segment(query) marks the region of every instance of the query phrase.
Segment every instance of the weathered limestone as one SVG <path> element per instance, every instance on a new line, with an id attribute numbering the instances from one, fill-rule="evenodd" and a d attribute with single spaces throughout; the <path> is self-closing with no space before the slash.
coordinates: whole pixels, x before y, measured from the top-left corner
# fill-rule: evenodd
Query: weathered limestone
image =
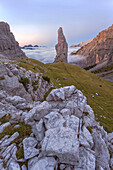
<path id="1" fill-rule="evenodd" d="M 10 59 L 14 58 L 17 59 L 26 58 L 26 57 L 25 53 L 21 50 L 17 41 L 16 41 L 14 36 L 13 33 L 10 32 L 10 28 L 8 24 L 4 22 L 0 22 L 0 54 L 1 54 Z"/>
<path id="2" fill-rule="evenodd" d="M 57 61 L 66 62 L 67 64 L 68 60 L 67 62 L 68 50 L 68 45 L 66 41 L 65 36 L 64 36 L 62 28 L 60 27 L 58 30 L 58 43 L 55 47 L 56 51 L 57 54 L 55 59 L 54 62 L 59 62 Z"/>
<path id="3" fill-rule="evenodd" d="M 88 130 L 84 125 L 83 128 L 81 129 L 83 129 L 79 137 L 79 141 L 81 145 L 86 147 L 87 148 L 92 148 L 94 144 L 93 142 L 93 138 L 89 131 Z"/>
<path id="4" fill-rule="evenodd" d="M 25 159 L 29 159 L 39 154 L 39 150 L 35 148 L 37 144 L 37 142 L 35 138 L 29 137 L 27 139 L 26 137 L 23 141 L 24 153 L 24 157 Z"/>
<path id="5" fill-rule="evenodd" d="M 81 48 L 75 53 L 73 54 L 76 55 L 80 55 L 80 57 L 82 56 L 87 57 L 85 62 L 83 59 L 82 67 L 87 67 L 92 65 L 97 64 L 101 62 L 107 61 L 109 63 L 113 62 L 113 54 L 112 56 L 113 50 L 113 24 L 112 26 L 107 29 L 106 29 L 102 31 L 89 43 Z"/>
<path id="6" fill-rule="evenodd" d="M 98 131 L 94 130 L 93 131 L 93 135 L 92 133 L 95 145 L 94 149 L 96 158 L 96 163 L 97 169 L 100 165 L 103 169 L 109 169 L 109 165 L 110 155 L 107 147 L 106 144 L 101 135 Z"/>
<path id="7" fill-rule="evenodd" d="M 56 161 L 53 157 L 46 157 L 42 159 L 37 162 L 32 168 L 32 170 L 54 170 L 55 169 Z"/>
<path id="8" fill-rule="evenodd" d="M 70 128 L 60 127 L 56 128 L 47 130 L 45 136 L 42 146 L 42 152 L 46 153 L 48 155 L 55 155 L 59 158 L 61 163 L 65 163 L 75 165 L 79 158 L 79 143 L 77 137 L 77 136 L 74 130 Z"/>
<path id="9" fill-rule="evenodd" d="M 73 170 L 95 170 L 95 154 L 94 156 L 95 153 L 94 152 L 90 150 L 86 150 L 84 147 L 80 147 L 79 150 L 79 165 L 74 167 L 76 168 Z"/>
<path id="10" fill-rule="evenodd" d="M 18 163 L 13 161 L 12 161 L 9 166 L 9 170 L 20 170 L 20 167 Z"/>
<path id="11" fill-rule="evenodd" d="M 34 133 L 37 140 L 38 141 L 42 141 L 44 137 L 45 129 L 43 123 L 44 123 L 42 118 L 37 124 L 36 122 L 32 129 L 33 133 Z"/>
<path id="12" fill-rule="evenodd" d="M 58 127 L 63 127 L 63 125 L 65 121 L 65 119 L 63 119 L 63 117 L 57 112 L 50 112 L 49 114 L 44 117 L 44 121 L 45 123 L 46 129 L 50 129 Z"/>
<path id="13" fill-rule="evenodd" d="M 17 133 L 16 131 L 10 138 L 6 138 L 0 145 L 0 149 L 6 147 L 10 145 L 12 141 L 16 139 L 19 135 L 18 131 Z M 1 142 L 1 141 L 0 140 L 0 142 Z"/>
<path id="14" fill-rule="evenodd" d="M 31 125 L 32 131 L 29 137 L 25 137 L 21 143 L 17 146 L 13 142 L 18 136 L 19 138 L 19 133 L 15 133 L 11 136 L 7 135 L 0 140 L 0 154 L 2 157 L 0 161 L 0 168 L 5 161 L 7 168 L 12 167 L 10 168 L 19 170 L 18 162 L 22 162 L 24 165 L 27 158 L 28 162 L 28 170 L 52 170 L 57 169 L 64 170 L 62 169 L 69 170 L 105 170 L 103 169 L 110 170 L 113 166 L 113 133 L 108 134 L 95 120 L 94 113 L 91 107 L 87 103 L 86 97 L 84 96 L 82 92 L 78 90 L 73 86 L 70 86 L 52 90 L 48 96 L 47 101 L 41 102 L 34 102 L 33 104 L 29 105 L 32 109 L 28 112 L 24 112 L 21 110 L 18 112 L 12 114 L 12 118 L 10 120 L 11 123 L 16 123 L 18 128 L 18 123 L 20 120 L 24 120 L 26 124 Z M 26 103 L 26 100 L 23 98 L 15 96 L 15 97 L 10 96 L 3 91 L 0 91 L 1 101 L 4 106 L 8 101 L 11 106 L 16 107 L 20 104 Z M 17 148 L 22 146 L 23 143 L 24 155 L 24 159 L 17 160 L 16 156 Z M 20 169 L 26 170 L 25 166 Z M 0 128 L 4 126 L 1 122 Z"/>

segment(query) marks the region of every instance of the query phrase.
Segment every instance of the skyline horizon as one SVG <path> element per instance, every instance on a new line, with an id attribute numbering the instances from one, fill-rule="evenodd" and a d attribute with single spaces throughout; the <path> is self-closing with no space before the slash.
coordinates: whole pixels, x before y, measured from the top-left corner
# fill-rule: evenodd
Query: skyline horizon
<path id="1" fill-rule="evenodd" d="M 54 0 L 56 1 L 48 0 L 23 0 L 17 1 L 13 0 L 9 1 L 9 0 L 4 1 L 0 2 L 0 20 L 8 23 L 11 28 L 11 32 L 13 32 L 16 40 L 18 41 L 21 46 L 28 44 L 50 45 L 51 47 L 57 43 L 57 29 L 62 26 L 64 34 L 69 45 L 76 44 L 82 41 L 86 41 L 96 37 L 97 34 L 103 30 L 106 29 L 113 24 L 113 11 L 112 13 L 113 5 L 113 1 L 111 0 L 105 1 L 107 0 L 85 0 L 87 1 L 81 0 L 77 1 L 73 0 Z"/>
<path id="2" fill-rule="evenodd" d="M 43 46 L 43 45 L 47 46 L 47 44 L 50 44 L 48 46 L 53 47 L 55 44 L 55 42 L 52 44 L 46 43 L 48 42 L 43 43 L 35 42 L 32 43 L 32 41 L 29 41 L 29 44 L 28 42 L 26 43 L 22 43 L 22 45 L 20 45 L 20 42 L 19 44 L 20 46 L 29 45 L 34 45 L 32 46 L 36 45 Z M 81 39 L 82 40 L 77 42 L 76 40 L 76 43 L 69 43 L 67 39 L 67 37 L 66 39 L 69 45 L 70 48 L 71 45 L 75 45 L 81 42 L 83 42 L 93 39 L 102 31 L 107 29 L 113 25 L 113 24 L 111 25 L 110 25 L 106 28 L 101 30 L 93 37 L 89 39 L 84 40 L 84 41 Z M 66 37 L 65 33 L 63 29 L 63 31 L 65 36 Z M 58 35 L 57 33 L 57 37 L 58 39 Z M 19 41 L 16 39 L 15 37 L 16 41 Z M 61 27 L 60 25 L 59 28 Z M 56 42 L 57 44 L 57 39 Z M 58 30 L 57 29 L 57 31 L 58 31 Z M 12 31 L 11 30 L 11 32 L 12 32 Z M 14 36 L 15 36 L 15 35 L 14 34 Z"/>

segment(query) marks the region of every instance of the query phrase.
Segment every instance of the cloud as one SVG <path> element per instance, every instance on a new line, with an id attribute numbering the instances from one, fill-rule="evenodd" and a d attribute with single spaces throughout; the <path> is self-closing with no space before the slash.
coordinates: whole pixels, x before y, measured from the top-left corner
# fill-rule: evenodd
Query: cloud
<path id="1" fill-rule="evenodd" d="M 56 55 L 56 52 L 54 47 L 39 47 L 34 50 L 23 50 L 29 58 L 32 58 L 40 61 L 44 63 L 51 63 L 53 62 Z M 86 59 L 86 57 L 77 55 L 76 56 L 74 55 L 70 55 L 71 52 L 76 51 L 79 49 L 77 48 L 69 48 L 68 55 L 68 59 L 69 63 L 73 62 L 76 63 L 82 61 Z"/>

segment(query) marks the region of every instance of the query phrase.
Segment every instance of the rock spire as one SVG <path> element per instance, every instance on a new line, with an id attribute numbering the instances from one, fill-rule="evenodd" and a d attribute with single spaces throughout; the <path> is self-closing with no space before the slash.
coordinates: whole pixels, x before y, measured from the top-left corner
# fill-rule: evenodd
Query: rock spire
<path id="1" fill-rule="evenodd" d="M 66 62 L 67 63 L 68 49 L 68 45 L 66 41 L 66 39 L 63 33 L 62 27 L 61 26 L 58 30 L 58 43 L 55 47 L 56 51 L 56 56 L 54 62 L 63 61 L 61 62 Z"/>

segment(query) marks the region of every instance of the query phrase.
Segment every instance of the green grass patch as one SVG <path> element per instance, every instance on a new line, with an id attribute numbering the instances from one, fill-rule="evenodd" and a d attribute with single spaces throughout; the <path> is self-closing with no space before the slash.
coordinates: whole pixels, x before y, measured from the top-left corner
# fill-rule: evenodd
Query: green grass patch
<path id="1" fill-rule="evenodd" d="M 18 124 L 22 127 L 15 128 L 13 127 L 17 124 L 13 124 L 5 128 L 3 132 L 1 133 L 0 134 L 0 140 L 6 135 L 12 136 L 10 135 L 12 135 L 16 132 L 20 133 L 19 134 L 19 137 L 17 138 L 13 141 L 12 142 L 12 143 L 16 143 L 17 149 L 18 147 L 17 155 L 17 159 L 23 158 L 24 156 L 23 152 L 23 148 L 18 146 L 20 145 L 18 144 L 22 143 L 23 139 L 30 136 L 31 132 L 31 126 L 29 125 L 25 125 L 25 123 L 20 123 Z M 10 117 L 8 116 L 10 115 L 6 116 L 1 119 L 0 120 L 3 124 L 4 123 L 8 121 L 7 120 L 9 121 Z"/>
<path id="2" fill-rule="evenodd" d="M 19 148 L 16 153 L 16 156 L 18 160 L 24 158 L 24 151 L 23 146 Z"/>
<path id="3" fill-rule="evenodd" d="M 16 132 L 20 133 L 19 134 L 19 137 L 13 141 L 17 144 L 17 145 L 22 142 L 25 137 L 29 137 L 29 136 L 31 133 L 31 126 L 29 125 L 25 125 L 25 123 L 20 123 L 18 124 L 22 127 L 16 128 L 13 127 L 17 124 L 13 124 L 5 128 L 3 132 L 1 133 L 0 134 L 0 139 L 1 139 L 6 135 L 12 135 Z"/>
<path id="4" fill-rule="evenodd" d="M 11 120 L 11 116 L 12 115 L 8 114 L 6 115 L 0 119 L 1 124 L 3 124 L 7 122 L 9 122 L 10 118 Z"/>
<path id="5" fill-rule="evenodd" d="M 45 96 L 44 94 L 44 100 L 46 100 L 46 99 L 49 94 L 54 88 L 52 87 L 47 91 L 49 92 L 46 92 Z"/>
<path id="6" fill-rule="evenodd" d="M 5 79 L 3 75 L 1 78 L 0 76 L 0 80 L 4 80 Z"/>
<path id="7" fill-rule="evenodd" d="M 32 82 L 33 90 L 34 93 L 38 88 L 38 86 L 39 80 Z"/>
<path id="8" fill-rule="evenodd" d="M 91 126 L 87 126 L 88 131 L 92 134 L 92 127 Z"/>
<path id="9" fill-rule="evenodd" d="M 29 79 L 27 77 L 23 78 L 25 77 L 20 77 L 22 78 L 18 81 L 23 84 L 23 85 L 26 90 L 27 92 L 28 90 Z"/>

